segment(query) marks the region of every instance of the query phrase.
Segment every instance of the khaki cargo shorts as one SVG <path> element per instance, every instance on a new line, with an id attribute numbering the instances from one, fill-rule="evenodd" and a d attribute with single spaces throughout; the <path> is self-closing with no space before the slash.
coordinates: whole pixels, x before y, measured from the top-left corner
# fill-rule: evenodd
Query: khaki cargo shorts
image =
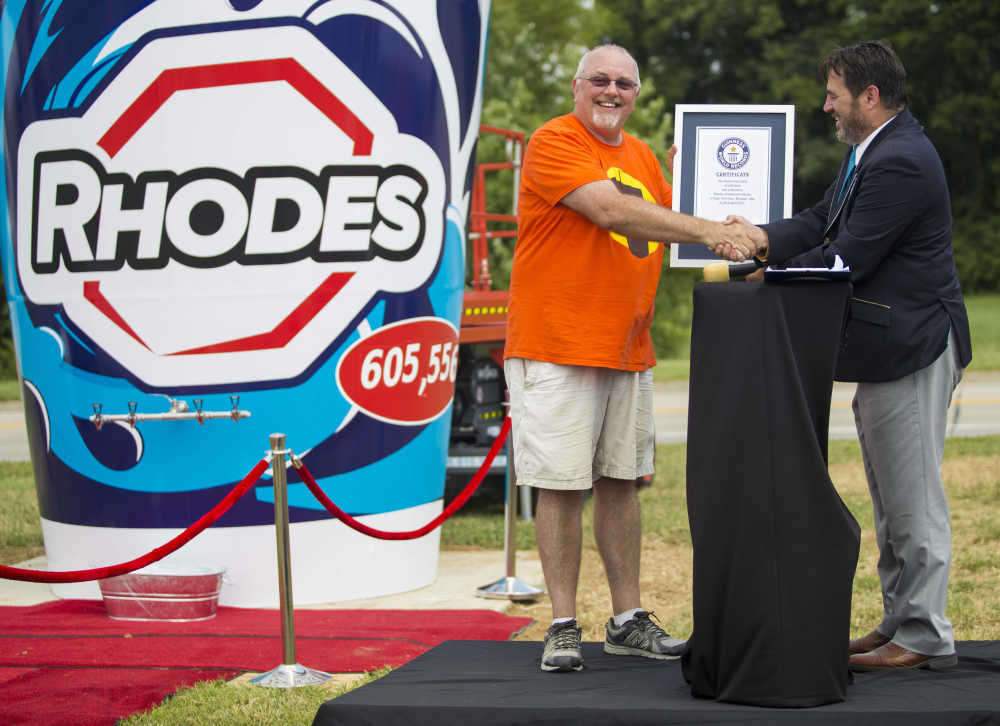
<path id="1" fill-rule="evenodd" d="M 654 473 L 655 447 L 652 406 L 653 402 L 652 370 L 637 372 L 593 367 L 564 365 L 519 358 L 505 360 L 505 373 L 510 399 L 514 464 L 518 484 L 549 489 L 579 490 L 592 488 L 592 482 L 604 477 L 631 480 Z"/>

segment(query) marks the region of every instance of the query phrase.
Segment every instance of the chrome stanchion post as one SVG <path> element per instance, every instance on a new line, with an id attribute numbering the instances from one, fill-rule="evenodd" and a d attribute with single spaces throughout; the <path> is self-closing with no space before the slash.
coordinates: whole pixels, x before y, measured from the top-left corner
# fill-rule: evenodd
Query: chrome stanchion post
<path id="1" fill-rule="evenodd" d="M 291 687 L 320 684 L 331 678 L 330 674 L 302 666 L 296 662 L 294 626 L 294 614 L 291 577 L 289 537 L 289 523 L 285 461 L 285 434 L 270 434 L 272 473 L 274 492 L 274 501 L 281 626 L 283 653 L 283 663 L 275 668 L 252 679 L 251 683 L 268 687 Z"/>
<path id="2" fill-rule="evenodd" d="M 476 589 L 477 596 L 492 599 L 525 600 L 535 599 L 544 591 L 521 581 L 516 575 L 516 512 L 517 508 L 515 495 L 516 485 L 516 474 L 513 462 L 513 436 L 509 433 L 506 445 L 507 459 L 505 478 L 505 544 L 506 576 L 492 583 Z"/>

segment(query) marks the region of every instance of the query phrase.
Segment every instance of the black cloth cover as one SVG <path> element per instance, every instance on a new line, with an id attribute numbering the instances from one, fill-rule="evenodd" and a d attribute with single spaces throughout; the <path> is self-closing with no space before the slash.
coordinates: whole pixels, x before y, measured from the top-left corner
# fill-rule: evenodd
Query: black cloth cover
<path id="1" fill-rule="evenodd" d="M 859 554 L 860 528 L 832 485 L 827 468 L 827 442 L 834 369 L 850 285 L 846 282 L 796 282 L 788 283 L 698 283 L 694 289 L 687 454 L 687 498 L 693 549 L 693 632 L 682 669 L 694 695 L 728 702 L 775 707 L 805 707 L 841 701 L 846 697 L 852 585 Z"/>

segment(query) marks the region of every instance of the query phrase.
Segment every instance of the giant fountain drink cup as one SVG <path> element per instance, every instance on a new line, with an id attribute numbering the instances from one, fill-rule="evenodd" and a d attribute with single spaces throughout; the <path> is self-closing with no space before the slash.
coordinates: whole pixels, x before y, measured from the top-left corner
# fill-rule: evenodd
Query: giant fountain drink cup
<path id="1" fill-rule="evenodd" d="M 413 530 L 441 511 L 463 283 L 463 245 L 470 165 L 478 131 L 488 1 L 403 2 L 287 0 L 131 0 L 100 4 L 9 0 L 3 10 L 4 229 L 3 262 L 49 569 L 83 569 L 125 561 L 162 544 L 214 506 L 266 454 L 269 433 L 281 432 L 335 503 L 374 527 Z M 332 519 L 290 471 L 291 556 L 295 599 L 304 603 L 373 596 L 427 585 L 437 574 L 438 532 L 413 541 L 389 542 L 366 538 Z M 176 556 L 226 567 L 221 604 L 272 605 L 277 601 L 272 489 L 264 478 L 215 525 L 183 548 Z M 96 403 L 103 414 L 164 412 L 176 408 L 250 411 L 247 419 L 92 423 Z M 56 586 L 59 595 L 99 597 L 96 583 Z"/>

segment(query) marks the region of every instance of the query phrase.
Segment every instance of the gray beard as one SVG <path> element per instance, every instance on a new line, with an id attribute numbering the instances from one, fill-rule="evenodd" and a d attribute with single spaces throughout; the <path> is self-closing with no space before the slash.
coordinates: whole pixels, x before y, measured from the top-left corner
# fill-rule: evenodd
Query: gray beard
<path id="1" fill-rule="evenodd" d="M 592 114 L 592 118 L 595 126 L 606 129 L 612 129 L 616 128 L 619 122 L 620 115 L 617 109 L 612 110 L 596 107 Z"/>
<path id="2" fill-rule="evenodd" d="M 849 145 L 856 145 L 867 136 L 867 130 L 860 124 L 844 117 L 841 121 L 840 127 L 836 129 L 835 135 L 838 141 L 842 142 Z"/>

